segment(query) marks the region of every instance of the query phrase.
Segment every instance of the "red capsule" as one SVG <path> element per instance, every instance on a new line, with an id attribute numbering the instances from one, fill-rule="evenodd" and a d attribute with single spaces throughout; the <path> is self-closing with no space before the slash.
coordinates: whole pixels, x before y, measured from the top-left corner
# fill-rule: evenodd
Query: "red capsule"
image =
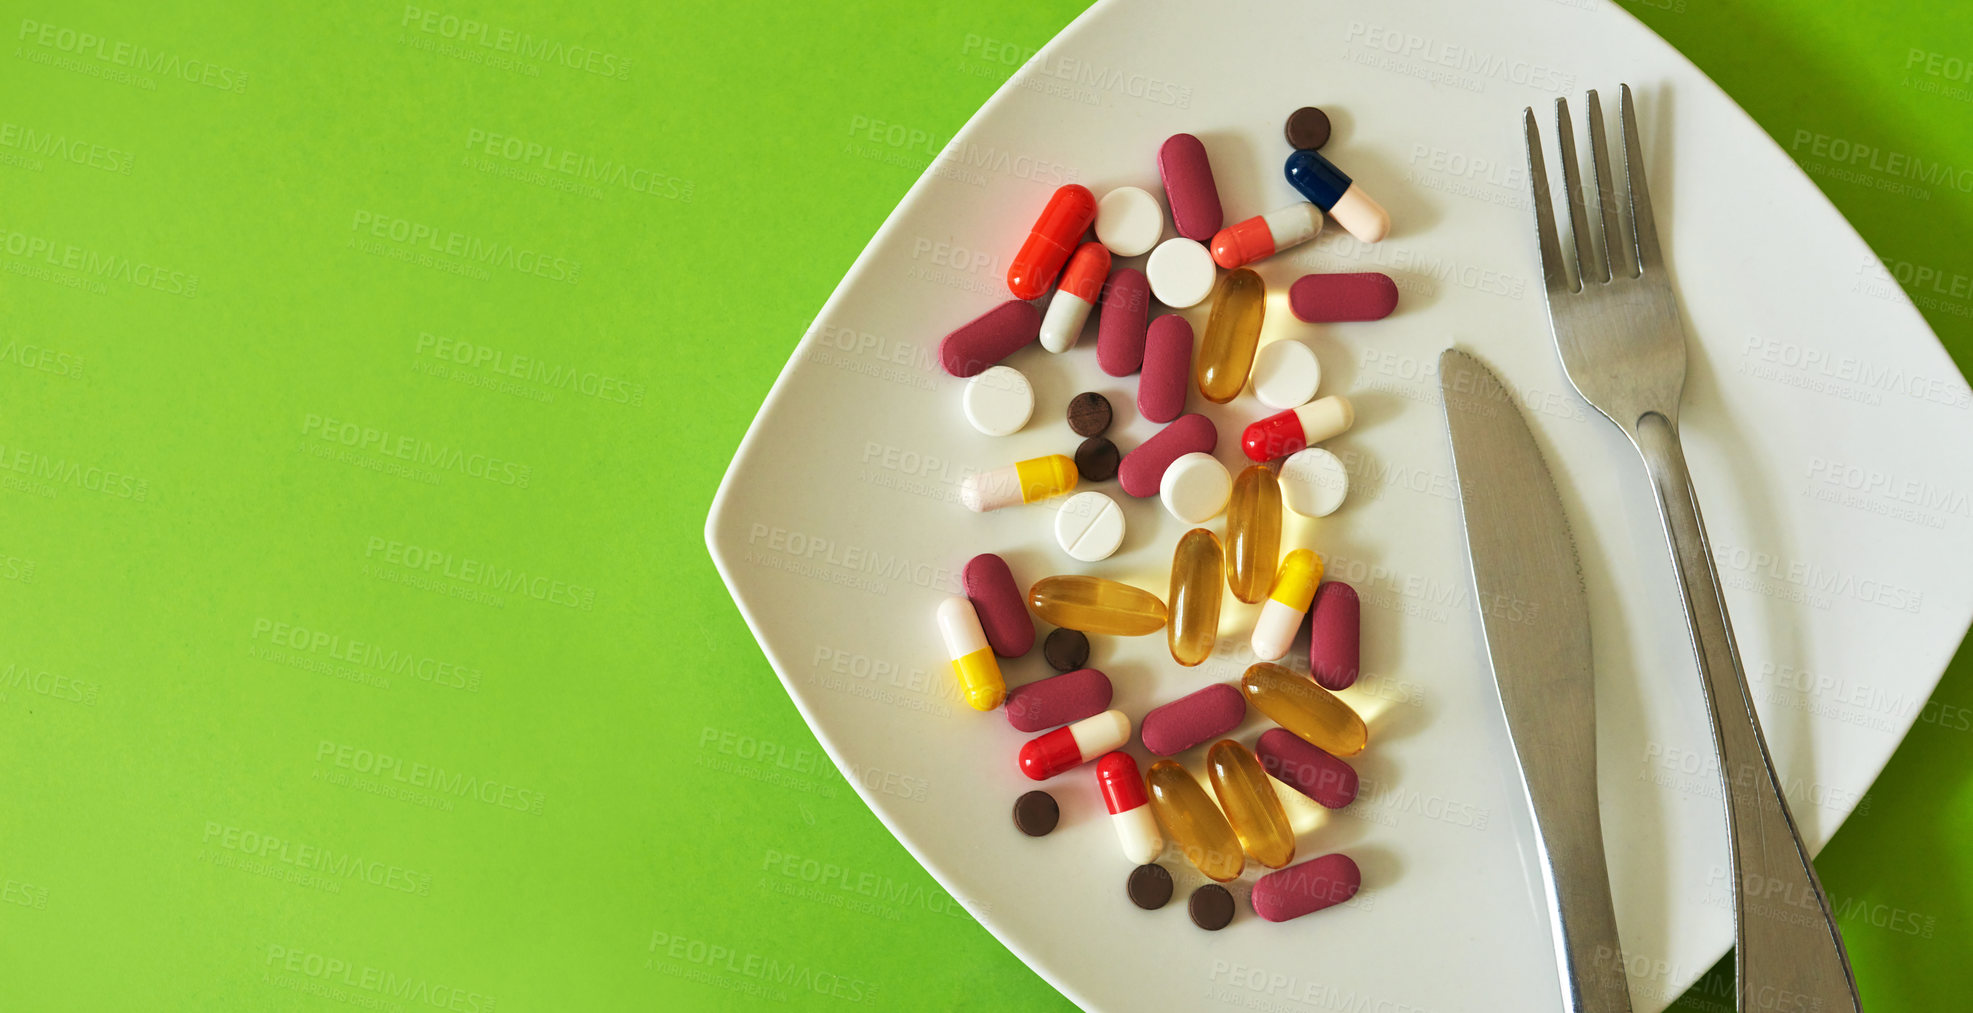
<path id="1" fill-rule="evenodd" d="M 1353 405 L 1341 395 L 1332 395 L 1260 420 L 1248 426 L 1242 436 L 1243 451 L 1252 460 L 1263 463 L 1289 455 L 1347 431 L 1354 423 Z"/>
<path id="2" fill-rule="evenodd" d="M 1142 775 L 1134 758 L 1122 751 L 1114 751 L 1103 756 L 1098 763 L 1097 772 L 1099 787 L 1108 811 L 1112 814 L 1123 813 L 1147 804 L 1149 798 Z"/>
<path id="3" fill-rule="evenodd" d="M 1008 287 L 1015 297 L 1026 300 L 1036 299 L 1046 292 L 1094 220 L 1097 201 L 1088 189 L 1078 184 L 1069 184 L 1056 189 L 1010 267 L 1007 277 Z"/>
<path id="4" fill-rule="evenodd" d="M 1131 723 L 1122 711 L 1112 709 L 1031 739 L 1020 750 L 1018 760 L 1022 772 L 1032 780 L 1045 780 L 1120 747 L 1130 739 Z"/>

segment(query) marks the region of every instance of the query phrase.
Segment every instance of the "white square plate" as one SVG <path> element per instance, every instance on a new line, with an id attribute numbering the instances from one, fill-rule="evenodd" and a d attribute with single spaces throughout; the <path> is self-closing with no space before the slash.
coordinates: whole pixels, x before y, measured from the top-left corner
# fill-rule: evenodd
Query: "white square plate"
<path id="1" fill-rule="evenodd" d="M 718 567 L 796 705 L 867 803 L 932 874 L 1003 942 L 1080 1005 L 1110 1009 L 1229 1006 L 1398 1010 L 1557 1009 L 1559 994 L 1531 842 L 1473 611 L 1433 364 L 1449 343 L 1477 352 L 1516 390 L 1559 483 L 1585 567 L 1596 648 L 1602 800 L 1615 898 L 1637 1009 L 1658 1011 L 1715 961 L 1731 942 L 1722 811 L 1703 704 L 1645 476 L 1628 443 L 1569 390 L 1547 335 L 1529 224 L 1519 114 L 1629 82 L 1637 93 L 1654 199 L 1694 344 L 1683 419 L 1686 442 L 1764 726 L 1804 834 L 1819 849 L 1862 798 L 1927 698 L 1973 613 L 1973 399 L 1936 338 L 1858 236 L 1760 128 L 1677 52 L 1609 3 L 1199 3 L 1110 0 L 1093 8 L 1021 68 L 954 139 L 875 236 L 801 341 L 746 437 L 715 501 L 706 536 Z M 1296 810 L 1302 857 L 1343 850 L 1363 867 L 1364 892 L 1347 906 L 1283 925 L 1262 922 L 1246 907 L 1224 932 L 1199 932 L 1182 911 L 1199 874 L 1168 852 L 1180 889 L 1171 907 L 1147 914 L 1125 900 L 1125 863 L 1087 767 L 1046 784 L 1063 806 L 1062 828 L 1038 841 L 1017 834 L 1007 813 L 1027 783 L 1013 764 L 1023 734 L 958 702 L 932 615 L 974 553 L 1001 552 L 1024 585 L 1050 573 L 1093 572 L 1164 592 L 1171 549 L 1184 526 L 1106 483 L 1131 522 L 1122 551 L 1099 565 L 1074 564 L 1052 543 L 1052 503 L 972 516 L 955 498 L 964 474 L 1077 446 L 1061 412 L 1073 393 L 1096 389 L 1118 409 L 1111 435 L 1126 451 L 1156 430 L 1134 412 L 1135 379 L 1112 380 L 1096 368 L 1093 326 L 1070 354 L 1016 353 L 1039 396 L 1034 422 L 1011 438 L 980 437 L 962 420 L 959 382 L 938 370 L 935 345 L 947 331 L 1005 298 L 1006 263 L 1056 185 L 1159 187 L 1154 153 L 1169 134 L 1188 130 L 1207 142 L 1229 223 L 1297 199 L 1281 177 L 1283 117 L 1302 103 L 1328 108 L 1337 130 L 1325 152 L 1392 212 L 1393 235 L 1367 248 L 1338 231 L 1259 266 L 1271 292 L 1265 340 L 1307 339 L 1322 360 L 1324 393 L 1347 393 L 1359 406 L 1357 428 L 1331 444 L 1352 470 L 1351 498 L 1335 516 L 1289 529 L 1363 594 L 1365 678 L 1346 694 L 1371 723 L 1362 797 L 1345 811 Z M 1199 669 L 1180 669 L 1159 636 L 1097 640 L 1093 656 L 1129 715 L 1244 670 L 1253 612 L 1228 598 L 1220 652 Z M 1302 326 L 1285 311 L 1285 285 L 1302 273 L 1356 270 L 1389 272 L 1403 291 L 1398 313 L 1378 323 Z M 1238 470 L 1238 429 L 1267 412 L 1248 395 L 1207 413 L 1220 424 L 1219 458 Z M 1049 674 L 1038 650 L 1003 666 L 1011 686 Z M 1267 725 L 1250 714 L 1243 742 Z"/>

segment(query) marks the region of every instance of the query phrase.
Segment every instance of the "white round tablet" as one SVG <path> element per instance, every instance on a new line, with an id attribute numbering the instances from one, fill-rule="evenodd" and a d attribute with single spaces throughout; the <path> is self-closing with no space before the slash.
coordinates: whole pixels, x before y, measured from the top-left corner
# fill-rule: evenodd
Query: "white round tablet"
<path id="1" fill-rule="evenodd" d="M 1095 223 L 1096 236 L 1113 255 L 1121 257 L 1137 256 L 1151 250 L 1157 243 L 1163 232 L 1164 212 L 1156 197 L 1139 187 L 1120 187 L 1105 194 L 1099 201 Z"/>
<path id="2" fill-rule="evenodd" d="M 1320 383 L 1320 365 L 1314 353 L 1304 342 L 1288 339 L 1272 341 L 1258 350 L 1252 369 L 1251 380 L 1255 394 L 1262 403 L 1277 410 L 1286 410 L 1298 407 L 1313 399 Z"/>
<path id="3" fill-rule="evenodd" d="M 1168 512 L 1183 523 L 1200 524 L 1220 514 L 1228 503 L 1232 486 L 1232 478 L 1226 467 L 1210 454 L 1195 451 L 1176 458 L 1165 471 L 1160 484 L 1160 496 Z"/>
<path id="4" fill-rule="evenodd" d="M 1216 280 L 1216 265 L 1206 247 L 1190 239 L 1177 237 L 1161 242 L 1148 258 L 1145 270 L 1153 295 L 1166 306 L 1181 309 L 1197 305 L 1209 295 Z"/>
<path id="5" fill-rule="evenodd" d="M 1279 483 L 1284 504 L 1296 513 L 1311 517 L 1323 517 L 1335 511 L 1345 499 L 1348 488 L 1348 473 L 1340 459 L 1328 450 L 1317 448 L 1307 448 L 1289 456 L 1282 464 L 1279 473 Z"/>
<path id="6" fill-rule="evenodd" d="M 1121 543 L 1125 530 L 1124 514 L 1118 504 L 1108 496 L 1100 492 L 1086 491 L 1077 494 L 1064 501 L 1055 518 L 1055 536 L 1063 550 L 1078 561 L 1093 562 L 1107 558 L 1115 552 Z"/>
<path id="7" fill-rule="evenodd" d="M 1006 365 L 996 365 L 972 377 L 964 389 L 962 401 L 966 419 L 977 431 L 990 436 L 1005 436 L 1020 431 L 1030 419 L 1034 405 L 1034 396 L 1030 381 L 1019 371 Z"/>

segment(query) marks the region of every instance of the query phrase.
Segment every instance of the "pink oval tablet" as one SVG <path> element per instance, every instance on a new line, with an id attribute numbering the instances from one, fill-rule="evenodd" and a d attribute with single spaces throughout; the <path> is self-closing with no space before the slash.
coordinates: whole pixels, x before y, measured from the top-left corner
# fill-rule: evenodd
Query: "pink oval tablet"
<path id="1" fill-rule="evenodd" d="M 1389 316 L 1398 303 L 1398 290 L 1392 278 L 1382 273 L 1366 272 L 1362 273 L 1309 274 L 1295 281 L 1289 288 L 1289 305 L 1292 313 L 1303 322 L 1335 322 L 1376 320 Z"/>
<path id="2" fill-rule="evenodd" d="M 1158 158 L 1159 169 L 1176 228 L 1180 235 L 1199 242 L 1209 242 L 1223 225 L 1223 213 L 1205 146 L 1196 136 L 1186 133 L 1172 135 L 1161 147 Z"/>
<path id="3" fill-rule="evenodd" d="M 941 366 L 951 375 L 963 378 L 979 374 L 1039 337 L 1041 313 L 1033 304 L 1017 299 L 1002 303 L 947 335 L 938 347 Z"/>
<path id="4" fill-rule="evenodd" d="M 1251 902 L 1256 914 L 1266 921 L 1279 922 L 1309 914 L 1348 900 L 1357 893 L 1361 885 L 1361 873 L 1355 862 L 1346 855 L 1331 853 L 1260 877 L 1252 887 Z"/>
<path id="5" fill-rule="evenodd" d="M 1230 684 L 1215 684 L 1160 706 L 1145 714 L 1140 723 L 1140 737 L 1147 750 L 1156 755 L 1171 756 L 1205 742 L 1228 734 L 1245 719 L 1246 706 L 1243 694 Z"/>
<path id="6" fill-rule="evenodd" d="M 1119 466 L 1118 475 L 1123 490 L 1131 496 L 1141 498 L 1158 496 L 1163 475 L 1173 461 L 1189 452 L 1212 453 L 1216 445 L 1217 435 L 1215 425 L 1202 414 L 1185 414 L 1124 456 Z"/>
<path id="7" fill-rule="evenodd" d="M 1150 322 L 1143 351 L 1143 372 L 1139 380 L 1138 405 L 1141 414 L 1149 421 L 1167 424 L 1184 412 L 1190 381 L 1194 335 L 1190 324 L 1179 314 L 1166 313 Z"/>
<path id="8" fill-rule="evenodd" d="M 1311 744 L 1283 728 L 1273 728 L 1261 735 L 1255 747 L 1255 754 L 1267 772 L 1328 809 L 1339 809 L 1351 803 L 1359 791 L 1359 775 L 1348 763 Z"/>
<path id="9" fill-rule="evenodd" d="M 1005 696 L 1004 709 L 1011 726 L 1019 731 L 1030 733 L 1069 724 L 1097 715 L 1109 709 L 1113 693 L 1112 684 L 1105 674 L 1095 669 L 1085 668 L 1046 678 L 1009 690 Z"/>
<path id="10" fill-rule="evenodd" d="M 1123 464 L 1117 465 L 1117 482 L 1123 483 L 1123 491 L 1141 500 L 1147 496 L 1158 496 L 1158 484 L 1164 481 L 1164 471 L 1185 454 L 1210 454 L 1219 442 L 1219 430 L 1213 428 L 1213 421 L 1202 415 L 1180 415 L 1177 420 L 1123 456 Z"/>
<path id="11" fill-rule="evenodd" d="M 1024 596 L 1005 561 L 995 554 L 988 553 L 975 556 L 963 568 L 963 582 L 966 595 L 973 603 L 988 642 L 998 656 L 1008 658 L 1024 656 L 1031 650 L 1036 634 L 1032 619 L 1027 610 Z"/>
<path id="12" fill-rule="evenodd" d="M 1147 337 L 1147 322 L 1150 297 L 1148 279 L 1144 273 L 1134 268 L 1122 268 L 1112 276 L 1103 295 L 1098 323 L 1097 356 L 1099 367 L 1109 376 L 1122 377 L 1137 372 L 1143 364 Z"/>
<path id="13" fill-rule="evenodd" d="M 1360 601 L 1352 586 L 1339 581 L 1327 581 L 1318 587 L 1310 611 L 1310 644 L 1311 674 L 1318 684 L 1332 691 L 1346 689 L 1357 680 L 1360 668 Z"/>

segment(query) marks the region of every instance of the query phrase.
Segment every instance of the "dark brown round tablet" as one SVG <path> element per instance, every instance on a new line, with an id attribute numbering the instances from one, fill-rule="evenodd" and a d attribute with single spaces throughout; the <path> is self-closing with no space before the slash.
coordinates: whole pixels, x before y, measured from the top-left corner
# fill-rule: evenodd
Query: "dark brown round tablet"
<path id="1" fill-rule="evenodd" d="M 1067 415 L 1071 429 L 1080 436 L 1094 437 L 1104 432 L 1110 425 L 1113 417 L 1111 405 L 1103 395 L 1093 392 L 1085 392 L 1075 396 L 1069 403 Z"/>
<path id="2" fill-rule="evenodd" d="M 1057 629 L 1048 635 L 1044 643 L 1043 654 L 1048 664 L 1059 672 L 1067 673 L 1085 667 L 1091 651 L 1087 636 L 1079 631 L 1067 629 Z"/>
<path id="3" fill-rule="evenodd" d="M 1158 864 L 1147 864 L 1136 867 L 1128 877 L 1127 892 L 1132 902 L 1142 909 L 1155 910 L 1163 907 L 1171 898 L 1174 887 L 1171 874 Z"/>
<path id="4" fill-rule="evenodd" d="M 1224 887 L 1215 883 L 1202 886 L 1192 894 L 1188 905 L 1190 918 L 1201 928 L 1210 931 L 1216 931 L 1231 923 L 1235 909 L 1235 903 L 1231 894 Z"/>
<path id="5" fill-rule="evenodd" d="M 1330 137 L 1331 125 L 1328 117 L 1321 109 L 1314 107 L 1302 107 L 1291 114 L 1286 123 L 1285 134 L 1288 142 L 1293 148 L 1301 150 L 1320 150 Z"/>
<path id="6" fill-rule="evenodd" d="M 1058 802 L 1048 793 L 1039 789 L 1022 794 L 1014 805 L 1013 816 L 1016 826 L 1025 834 L 1032 837 L 1046 836 L 1056 828 L 1060 816 Z"/>
<path id="7" fill-rule="evenodd" d="M 1107 481 L 1115 477 L 1123 457 L 1113 442 L 1102 436 L 1091 436 L 1077 448 L 1074 458 L 1080 478 L 1086 481 L 1097 482 Z"/>

